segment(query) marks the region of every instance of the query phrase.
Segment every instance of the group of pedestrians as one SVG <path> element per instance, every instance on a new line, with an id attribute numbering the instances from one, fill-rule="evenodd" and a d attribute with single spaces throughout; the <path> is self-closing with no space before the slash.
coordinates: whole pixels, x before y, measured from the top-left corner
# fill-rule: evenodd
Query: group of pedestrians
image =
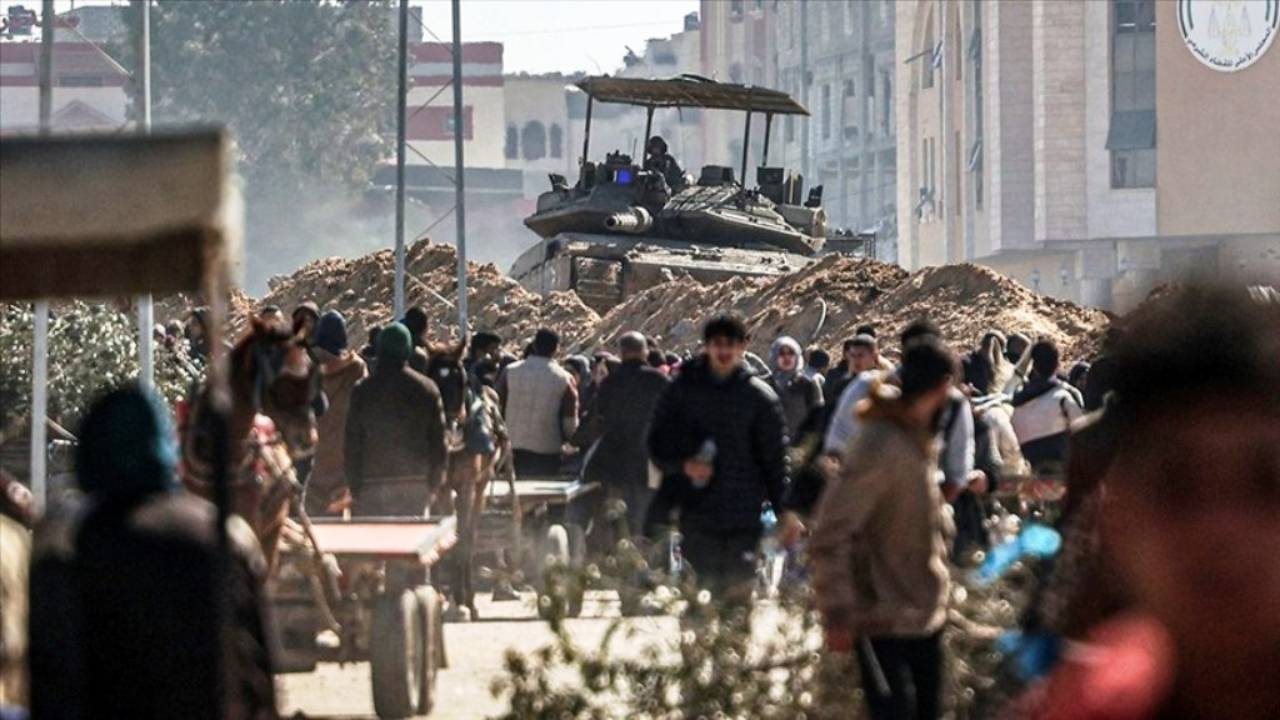
<path id="1" fill-rule="evenodd" d="M 769 511 L 778 515 L 781 544 L 801 548 L 829 651 L 855 655 L 873 720 L 941 718 L 946 626 L 953 569 L 988 544 L 986 521 L 991 494 L 1024 477 L 1065 480 L 1064 550 L 1029 616 L 1027 631 L 1094 648 L 1092 655 L 1063 653 L 1054 672 L 1016 705 L 1016 717 L 1142 720 L 1170 717 L 1267 718 L 1280 716 L 1280 692 L 1263 669 L 1280 666 L 1280 562 L 1280 501 L 1280 309 L 1220 288 L 1191 288 L 1132 318 L 1092 362 L 1065 370 L 1055 342 L 992 328 L 970 351 L 958 354 L 932 322 L 914 321 L 888 342 L 869 324 L 842 343 L 838 358 L 785 336 L 772 340 L 766 362 L 748 352 L 752 339 L 742 318 L 719 314 L 704 323 L 701 348 L 681 358 L 638 332 L 626 332 L 590 356 L 563 356 L 556 332 L 539 328 L 519 359 L 502 348 L 523 339 L 476 332 L 465 360 L 468 387 L 496 389 L 519 476 L 558 475 L 576 456 L 586 479 L 601 482 L 606 498 L 624 501 L 631 530 L 651 535 L 678 529 L 683 557 L 713 596 L 731 603 L 750 604 Z M 175 451 L 165 413 L 141 390 L 111 392 L 90 411 L 80 434 L 79 485 L 91 503 L 73 516 L 49 518 L 30 574 L 32 637 L 14 645 L 12 561 L 5 557 L 3 651 L 29 647 L 34 706 L 50 717 L 87 717 L 52 697 L 108 701 L 150 717 L 204 717 L 219 701 L 202 695 L 219 640 L 195 590 L 215 572 L 231 572 L 227 596 L 242 654 L 231 700 L 244 717 L 273 717 L 261 579 L 265 566 L 242 522 L 230 528 L 233 563 L 217 568 L 208 505 L 176 492 Z M 303 478 L 309 514 L 421 514 L 446 471 L 445 419 L 440 390 L 425 374 L 430 358 L 426 312 L 419 308 L 370 331 L 369 347 L 357 352 L 342 314 L 304 302 L 287 319 L 278 308 L 263 308 L 261 320 L 291 325 L 322 370 L 316 401 L 318 448 Z M 207 324 L 196 310 L 173 343 L 198 361 L 209 354 Z M 148 665 L 184 673 L 189 692 L 166 692 L 140 682 L 135 670 Z M 24 514 L 6 491 L 5 550 L 22 546 Z M 184 597 L 182 614 L 149 604 L 136 590 L 163 577 L 166 597 Z M 15 695 L 8 675 L 0 678 L 0 704 Z"/>

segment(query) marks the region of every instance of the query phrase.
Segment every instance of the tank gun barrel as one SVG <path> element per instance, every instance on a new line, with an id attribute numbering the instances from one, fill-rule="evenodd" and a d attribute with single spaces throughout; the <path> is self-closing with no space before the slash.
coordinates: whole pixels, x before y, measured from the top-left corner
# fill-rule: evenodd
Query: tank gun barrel
<path id="1" fill-rule="evenodd" d="M 636 234 L 645 232 L 651 229 L 653 222 L 652 217 L 646 209 L 633 206 L 627 210 L 614 213 L 606 218 L 604 222 L 605 228 L 609 230 Z"/>

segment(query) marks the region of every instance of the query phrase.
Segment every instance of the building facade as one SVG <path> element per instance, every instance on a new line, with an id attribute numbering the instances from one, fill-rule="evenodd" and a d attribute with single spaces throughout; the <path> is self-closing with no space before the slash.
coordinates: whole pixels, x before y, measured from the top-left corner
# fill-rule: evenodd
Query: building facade
<path id="1" fill-rule="evenodd" d="M 786 118 L 774 140 L 782 164 L 801 170 L 810 185 L 823 185 L 825 208 L 832 224 L 857 231 L 875 231 L 881 241 L 878 256 L 892 258 L 896 226 L 896 156 L 897 132 L 895 98 L 895 15 L 892 0 L 845 0 L 815 3 L 777 3 L 773 29 L 774 87 L 794 96 L 811 111 L 810 118 Z"/>
<path id="2" fill-rule="evenodd" d="M 1007 273 L 1041 292 L 1120 311 L 1133 307 L 1151 288 L 1190 268 L 1260 269 L 1280 243 L 1280 171 L 1258 154 L 1269 128 L 1280 124 L 1280 51 L 1265 52 L 1249 67 L 1226 73 L 1199 62 L 1181 35 L 1179 14 L 1192 6 L 1197 14 L 1256 12 L 1252 27 L 1263 27 L 1277 13 L 1263 2 L 1118 0 L 1080 3 L 1039 0 L 918 0 L 897 3 L 898 213 L 901 263 L 910 268 L 973 260 Z M 1206 113 L 1203 100 L 1211 97 L 1226 113 Z"/>
<path id="3" fill-rule="evenodd" d="M 112 131 L 120 129 L 128 123 L 127 113 L 129 102 L 126 86 L 130 76 L 126 70 L 89 42 L 54 42 L 53 50 L 52 125 L 56 131 Z M 39 123 L 40 42 L 0 42 L 0 133 L 37 132 Z"/>

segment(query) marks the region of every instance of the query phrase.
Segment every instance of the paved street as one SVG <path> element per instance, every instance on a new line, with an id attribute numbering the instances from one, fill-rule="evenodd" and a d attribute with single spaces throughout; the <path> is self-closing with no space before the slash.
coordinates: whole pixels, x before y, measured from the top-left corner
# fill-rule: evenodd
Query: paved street
<path id="1" fill-rule="evenodd" d="M 477 603 L 483 620 L 479 622 L 445 624 L 446 641 L 451 667 L 439 672 L 435 708 L 430 717 L 434 719 L 465 720 L 495 716 L 503 711 L 503 704 L 491 696 L 490 687 L 492 680 L 502 674 L 503 653 L 510 647 L 527 653 L 550 641 L 551 635 L 545 623 L 536 618 L 530 594 L 523 601 L 491 603 L 487 594 L 481 594 Z M 341 667 L 335 664 L 322 664 L 315 673 L 282 676 L 278 682 L 282 710 L 285 716 L 334 719 L 374 718 L 367 662 Z M 589 596 L 582 618 L 570 621 L 569 627 L 577 640 L 590 646 L 598 643 L 618 610 L 612 592 Z"/>

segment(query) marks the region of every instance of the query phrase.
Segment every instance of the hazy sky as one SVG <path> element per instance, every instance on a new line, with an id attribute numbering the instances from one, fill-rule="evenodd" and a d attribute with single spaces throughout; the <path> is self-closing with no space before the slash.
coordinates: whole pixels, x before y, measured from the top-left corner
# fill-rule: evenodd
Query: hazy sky
<path id="1" fill-rule="evenodd" d="M 640 54 L 647 38 L 666 36 L 682 30 L 684 14 L 698 10 L 699 0 L 461 0 L 463 41 L 498 41 L 504 43 L 504 65 L 507 72 L 611 72 L 620 66 L 627 45 Z M 413 6 L 423 6 L 424 24 L 442 40 L 451 41 L 451 3 L 447 0 L 410 0 Z M 74 6 L 113 4 L 111 0 L 57 0 L 56 7 L 60 13 Z M 20 4 L 39 10 L 40 0 L 0 0 L 0 8 Z"/>

